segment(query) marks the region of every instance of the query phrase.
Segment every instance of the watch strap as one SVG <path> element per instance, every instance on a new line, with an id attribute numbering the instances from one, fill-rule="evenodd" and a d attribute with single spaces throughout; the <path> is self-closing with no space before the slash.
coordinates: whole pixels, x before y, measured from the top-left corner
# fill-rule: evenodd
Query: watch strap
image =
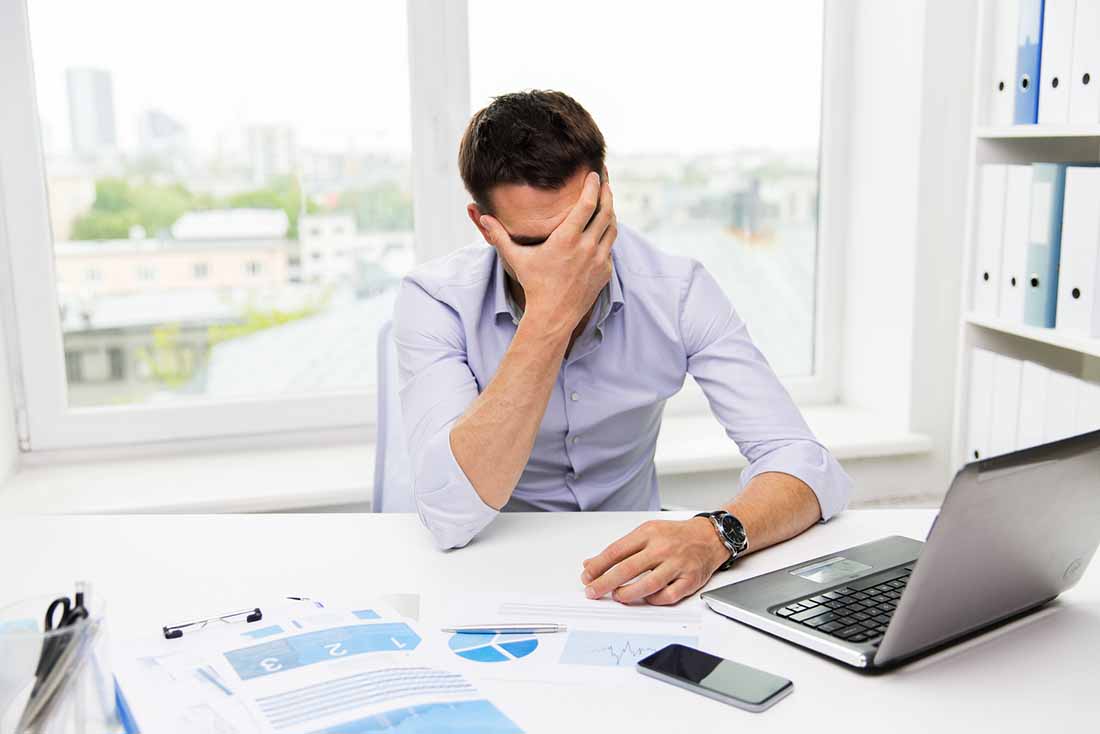
<path id="1" fill-rule="evenodd" d="M 724 510 L 699 513 L 693 517 L 704 517 L 710 520 L 720 540 L 730 554 L 729 558 L 718 567 L 717 571 L 723 571 L 730 568 L 738 556 L 744 553 L 748 546 L 747 535 L 741 522 L 736 517 Z M 738 533 L 728 532 L 724 522 L 727 517 L 733 522 Z"/>

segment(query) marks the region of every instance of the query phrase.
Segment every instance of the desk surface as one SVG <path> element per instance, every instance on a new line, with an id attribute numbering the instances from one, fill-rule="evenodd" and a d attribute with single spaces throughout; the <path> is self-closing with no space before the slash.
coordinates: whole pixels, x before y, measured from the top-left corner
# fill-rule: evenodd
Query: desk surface
<path id="1" fill-rule="evenodd" d="M 253 603 L 256 598 L 293 594 L 320 598 L 332 605 L 381 593 L 435 591 L 570 591 L 578 588 L 581 561 L 655 513 L 504 514 L 467 548 L 446 554 L 435 551 L 415 517 L 404 515 L 291 515 L 0 517 L 1 602 L 69 586 L 75 577 L 91 579 L 107 601 L 114 636 L 127 630 L 153 630 L 170 619 Z M 708 612 L 704 618 L 703 643 L 725 656 L 793 679 L 796 692 L 766 714 L 750 714 L 651 680 L 629 690 L 509 681 L 481 687 L 526 731 L 710 731 L 727 727 L 780 731 L 847 731 L 867 725 L 895 732 L 957 731 L 965 726 L 1012 731 L 1053 730 L 1050 725 L 1063 724 L 1084 732 L 1100 722 L 1100 574 L 1094 563 L 1078 586 L 1036 615 L 879 677 L 860 673 Z M 923 539 L 934 515 L 926 510 L 849 511 L 783 545 L 750 556 L 712 583 L 717 586 L 894 532 Z"/>

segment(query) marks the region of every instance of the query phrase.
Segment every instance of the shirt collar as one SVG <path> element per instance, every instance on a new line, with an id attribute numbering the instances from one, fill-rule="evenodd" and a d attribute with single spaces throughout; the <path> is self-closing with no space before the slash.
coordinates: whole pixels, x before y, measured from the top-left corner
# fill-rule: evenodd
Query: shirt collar
<path id="1" fill-rule="evenodd" d="M 507 286 L 506 274 L 503 267 L 503 260 L 498 253 L 493 253 L 495 257 L 493 295 L 495 314 L 500 315 L 509 315 L 517 324 L 523 314 L 522 310 L 514 300 Z M 614 251 L 612 251 L 612 272 L 609 283 L 602 291 L 597 301 L 597 325 L 601 325 L 609 315 L 620 310 L 625 302 Z"/>

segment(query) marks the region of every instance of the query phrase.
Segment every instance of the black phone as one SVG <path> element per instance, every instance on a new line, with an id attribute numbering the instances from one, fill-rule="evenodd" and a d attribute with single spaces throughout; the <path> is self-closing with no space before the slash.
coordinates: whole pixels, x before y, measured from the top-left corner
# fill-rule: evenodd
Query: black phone
<path id="1" fill-rule="evenodd" d="M 749 711 L 760 712 L 769 708 L 793 691 L 793 683 L 787 679 L 679 644 L 671 644 L 651 654 L 637 663 L 637 669 L 641 673 L 700 694 Z"/>

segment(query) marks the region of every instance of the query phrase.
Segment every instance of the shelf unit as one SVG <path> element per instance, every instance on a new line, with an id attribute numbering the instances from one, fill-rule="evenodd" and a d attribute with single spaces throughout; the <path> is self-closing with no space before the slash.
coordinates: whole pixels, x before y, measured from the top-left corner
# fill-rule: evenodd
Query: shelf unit
<path id="1" fill-rule="evenodd" d="M 972 313 L 966 316 L 966 320 L 970 325 L 1002 334 L 1018 337 L 1036 343 L 1092 357 L 1100 358 L 1100 339 L 1067 334 L 1054 329 L 1049 329 L 1008 322 L 1000 319 Z"/>
<path id="2" fill-rule="evenodd" d="M 1071 335 L 1055 329 L 1037 328 L 970 312 L 973 296 L 977 224 L 978 186 L 981 165 L 989 163 L 1023 163 L 1042 162 L 1091 163 L 1100 162 L 1100 124 L 988 126 L 988 91 L 992 78 L 992 0 L 983 0 L 979 9 L 973 75 L 972 131 L 967 166 L 967 190 L 966 227 L 962 250 L 963 283 L 955 376 L 952 471 L 965 463 L 971 348 L 978 347 L 1037 363 L 1093 381 L 1100 381 L 1100 339 Z"/>
<path id="3" fill-rule="evenodd" d="M 1100 125 L 1046 125 L 1018 125 L 1005 127 L 980 127 L 975 130 L 975 136 L 980 139 L 1036 139 L 1093 138 L 1100 139 Z"/>

